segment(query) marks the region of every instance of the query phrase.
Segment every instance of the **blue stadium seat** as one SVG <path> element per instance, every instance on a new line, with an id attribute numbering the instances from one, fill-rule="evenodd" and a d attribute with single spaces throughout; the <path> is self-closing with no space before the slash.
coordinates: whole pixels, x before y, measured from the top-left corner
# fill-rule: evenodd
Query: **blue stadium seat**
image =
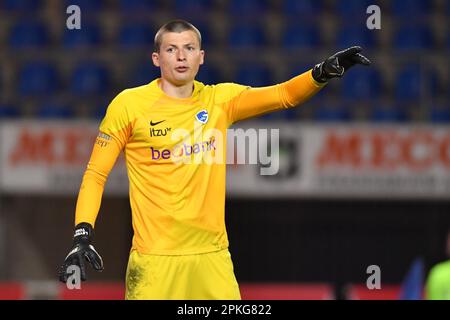
<path id="1" fill-rule="evenodd" d="M 151 13 L 151 12 L 159 7 L 159 1 L 155 0 L 120 0 L 119 3 L 119 10 L 128 13 Z"/>
<path id="2" fill-rule="evenodd" d="M 313 114 L 313 119 L 317 121 L 324 122 L 346 122 L 351 120 L 352 118 L 351 114 L 348 108 L 343 105 L 333 105 L 325 104 L 314 109 Z"/>
<path id="3" fill-rule="evenodd" d="M 435 104 L 437 105 L 433 105 L 430 111 L 429 116 L 429 120 L 433 123 L 450 123 L 450 105 L 446 106 L 447 105 L 441 105 Z"/>
<path id="4" fill-rule="evenodd" d="M 283 14 L 287 16 L 292 16 L 305 18 L 314 17 L 318 15 L 322 12 L 323 8 L 323 0 L 284 0 L 283 5 Z"/>
<path id="5" fill-rule="evenodd" d="M 258 116 L 258 122 L 259 120 L 266 121 L 294 121 L 299 119 L 298 113 L 298 109 L 296 108 L 288 108 L 290 109 L 285 109 L 267 113 L 262 115 Z"/>
<path id="6" fill-rule="evenodd" d="M 223 81 L 220 70 L 208 64 L 203 64 L 205 65 L 200 66 L 199 72 L 196 78 L 196 80 L 208 85 L 209 84 L 215 84 L 219 83 Z"/>
<path id="7" fill-rule="evenodd" d="M 394 38 L 394 48 L 401 50 L 417 50 L 430 48 L 434 46 L 433 36 L 430 29 L 427 25 L 420 26 L 416 25 L 403 25 L 397 29 Z"/>
<path id="8" fill-rule="evenodd" d="M 4 0 L 0 7 L 5 9 L 9 11 L 16 11 L 29 12 L 34 11 L 41 7 L 42 7 L 43 0 Z"/>
<path id="9" fill-rule="evenodd" d="M 248 49 L 263 46 L 267 44 L 266 36 L 264 30 L 260 25 L 256 24 L 236 24 L 232 26 L 229 35 L 229 43 L 230 47 L 237 49 Z"/>
<path id="10" fill-rule="evenodd" d="M 49 42 L 49 36 L 48 31 L 45 24 L 41 23 L 42 22 L 25 20 L 19 22 L 10 29 L 9 38 L 8 42 L 11 47 L 18 49 L 23 49 L 33 47 L 41 47 L 47 45 Z"/>
<path id="11" fill-rule="evenodd" d="M 250 18 L 255 17 L 264 13 L 268 11 L 269 7 L 269 4 L 267 0 L 230 0 L 229 3 L 229 13 L 233 16 L 246 16 L 246 18 Z"/>
<path id="12" fill-rule="evenodd" d="M 70 86 L 72 93 L 76 95 L 83 96 L 99 95 L 106 94 L 109 89 L 110 83 L 110 76 L 107 68 L 101 64 L 94 62 L 83 62 L 78 65 L 73 71 L 71 78 L 71 82 Z"/>
<path id="13" fill-rule="evenodd" d="M 127 81 L 126 86 L 129 87 L 134 87 L 144 85 L 149 83 L 155 79 L 160 77 L 160 69 L 152 65 L 150 61 L 145 61 L 135 67 L 131 72 Z"/>
<path id="14" fill-rule="evenodd" d="M 428 69 L 426 65 L 410 64 L 403 67 L 397 74 L 396 79 L 395 95 L 397 99 L 408 101 L 417 101 L 421 98 L 425 98 L 433 96 L 438 93 L 437 77 L 436 73 Z"/>
<path id="15" fill-rule="evenodd" d="M 255 87 L 267 86 L 273 84 L 272 75 L 270 69 L 263 65 L 258 65 L 244 64 L 238 69 L 236 78 L 236 82 L 243 85 L 247 85 Z"/>
<path id="16" fill-rule="evenodd" d="M 59 78 L 58 73 L 55 67 L 49 63 L 43 62 L 31 62 L 23 66 L 19 72 L 18 93 L 23 96 L 30 96 L 49 95 L 54 93 L 59 87 Z"/>
<path id="17" fill-rule="evenodd" d="M 20 116 L 20 112 L 18 108 L 14 106 L 10 105 L 0 104 L 0 119 L 3 118 L 17 118 Z"/>
<path id="18" fill-rule="evenodd" d="M 145 47 L 152 47 L 154 39 L 154 32 L 149 24 L 145 23 L 126 23 L 121 26 L 119 31 L 118 42 L 120 46 L 124 48 Z"/>
<path id="19" fill-rule="evenodd" d="M 65 48 L 71 49 L 84 48 L 100 44 L 102 40 L 101 33 L 100 29 L 98 25 L 92 22 L 84 22 L 83 20 L 81 29 L 75 29 L 71 30 L 66 28 L 64 29 L 63 40 L 63 44 Z"/>
<path id="20" fill-rule="evenodd" d="M 399 107 L 395 107 L 389 104 L 375 104 L 375 105 L 370 112 L 369 116 L 369 120 L 375 123 L 383 123 L 390 122 L 399 123 L 404 122 L 408 120 L 407 114 L 403 108 Z"/>
<path id="21" fill-rule="evenodd" d="M 283 34 L 282 43 L 282 47 L 291 49 L 302 48 L 313 49 L 321 44 L 321 35 L 319 30 L 316 25 L 301 23 L 290 23 L 286 28 Z"/>
<path id="22" fill-rule="evenodd" d="M 356 45 L 359 45 L 365 48 L 373 48 L 376 44 L 376 39 L 375 32 L 368 29 L 364 27 L 362 27 L 358 24 L 351 24 L 349 25 L 345 25 L 340 28 L 337 35 L 337 39 L 336 45 L 341 48 L 345 48 Z"/>
<path id="23" fill-rule="evenodd" d="M 297 62 L 294 64 L 289 66 L 286 73 L 285 80 L 287 80 L 291 78 L 299 75 L 313 68 L 316 63 L 320 62 L 321 61 L 316 61 L 317 57 L 309 57 L 308 61 L 301 61 Z"/>
<path id="24" fill-rule="evenodd" d="M 45 119 L 51 119 L 55 118 L 66 119 L 74 117 L 74 113 L 72 109 L 68 106 L 64 104 L 60 104 L 56 102 L 52 101 L 48 101 L 39 105 L 36 111 L 36 115 L 38 118 Z"/>
<path id="25" fill-rule="evenodd" d="M 371 0 L 346 0 L 344 1 L 335 1 L 336 6 L 334 11 L 339 15 L 345 18 L 351 18 L 353 21 L 358 20 L 367 20 L 367 15 L 366 13 L 367 7 L 373 4 L 379 4 L 375 1 Z"/>
<path id="26" fill-rule="evenodd" d="M 99 98 L 91 100 L 89 104 L 93 106 L 92 111 L 92 116 L 94 119 L 101 120 L 106 114 L 107 109 L 112 99 L 108 97 L 109 98 Z"/>
<path id="27" fill-rule="evenodd" d="M 94 109 L 92 116 L 95 119 L 99 120 L 103 119 L 106 114 L 107 109 L 108 105 L 108 104 L 104 105 L 100 105 L 95 108 Z"/>
<path id="28" fill-rule="evenodd" d="M 94 13 L 91 11 L 95 11 L 97 12 L 103 9 L 104 9 L 104 4 L 105 6 L 104 0 L 65 0 L 65 6 L 66 8 L 71 5 L 75 5 L 79 6 L 82 13 L 82 15 L 88 13 Z"/>
<path id="29" fill-rule="evenodd" d="M 363 100 L 366 99 L 373 99 L 378 98 L 382 91 L 382 80 L 379 72 L 375 67 L 368 68 L 360 67 L 351 69 L 349 71 L 342 80 L 342 91 L 343 97 L 350 100 L 357 99 Z"/>
<path id="30" fill-rule="evenodd" d="M 428 0 L 391 0 L 391 6 L 392 12 L 394 16 L 405 18 L 409 18 L 414 17 L 415 20 L 418 17 L 430 14 L 432 7 L 432 1 Z"/>
<path id="31" fill-rule="evenodd" d="M 175 12 L 179 15 L 186 15 L 190 16 L 195 15 L 206 15 L 209 11 L 213 9 L 214 5 L 213 1 L 209 0 L 175 0 Z"/>
<path id="32" fill-rule="evenodd" d="M 287 109 L 286 109 L 278 111 L 280 118 L 286 120 L 291 121 L 298 120 L 299 117 L 296 108 L 289 108 Z"/>

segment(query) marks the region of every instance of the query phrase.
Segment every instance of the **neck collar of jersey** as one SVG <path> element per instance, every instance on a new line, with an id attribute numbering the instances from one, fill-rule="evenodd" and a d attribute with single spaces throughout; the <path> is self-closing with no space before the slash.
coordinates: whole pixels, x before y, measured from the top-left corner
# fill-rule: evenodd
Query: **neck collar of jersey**
<path id="1" fill-rule="evenodd" d="M 180 101 L 187 101 L 191 100 L 196 97 L 204 86 L 204 84 L 195 80 L 194 79 L 193 85 L 194 83 L 194 88 L 192 93 L 190 97 L 184 98 L 179 98 L 167 95 L 160 87 L 159 85 L 161 80 L 161 78 L 157 78 L 150 83 L 149 86 L 158 92 L 163 96 L 169 99 Z"/>

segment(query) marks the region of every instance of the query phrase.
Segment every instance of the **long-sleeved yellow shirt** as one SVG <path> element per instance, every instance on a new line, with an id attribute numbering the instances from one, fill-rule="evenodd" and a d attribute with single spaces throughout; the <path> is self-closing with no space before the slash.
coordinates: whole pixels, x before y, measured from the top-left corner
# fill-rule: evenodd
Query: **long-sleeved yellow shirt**
<path id="1" fill-rule="evenodd" d="M 210 252 L 229 247 L 225 224 L 226 131 L 234 122 L 273 111 L 295 106 L 305 101 L 319 91 L 322 85 L 314 81 L 310 70 L 286 82 L 268 87 L 254 88 L 232 83 L 209 85 L 194 81 L 194 89 L 191 97 L 182 99 L 168 96 L 159 88 L 159 78 L 146 85 L 125 90 L 115 97 L 109 106 L 99 129 L 99 133 L 83 178 L 76 206 L 75 223 L 88 222 L 94 226 L 99 210 L 105 182 L 120 152 L 124 150 L 130 186 L 129 193 L 134 233 L 132 249 L 145 254 L 177 255 Z"/>

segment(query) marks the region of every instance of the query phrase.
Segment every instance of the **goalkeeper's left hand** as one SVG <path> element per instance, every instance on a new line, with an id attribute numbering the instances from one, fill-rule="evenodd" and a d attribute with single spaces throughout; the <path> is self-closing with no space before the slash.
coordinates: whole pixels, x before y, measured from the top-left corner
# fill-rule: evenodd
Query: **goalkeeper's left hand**
<path id="1" fill-rule="evenodd" d="M 354 46 L 339 52 L 331 56 L 324 61 L 314 66 L 312 71 L 312 75 L 315 80 L 320 83 L 324 83 L 333 78 L 338 77 L 342 77 L 346 71 L 356 64 L 361 64 L 367 66 L 371 64 L 370 60 L 361 54 L 362 48 L 358 46 Z"/>

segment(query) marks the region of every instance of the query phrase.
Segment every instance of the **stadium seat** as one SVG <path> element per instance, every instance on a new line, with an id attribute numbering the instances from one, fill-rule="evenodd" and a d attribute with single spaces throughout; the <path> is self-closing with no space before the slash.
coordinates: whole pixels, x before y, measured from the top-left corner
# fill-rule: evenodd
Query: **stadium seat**
<path id="1" fill-rule="evenodd" d="M 329 104 L 327 103 L 314 109 L 313 114 L 313 119 L 317 121 L 324 122 L 345 122 L 350 121 L 352 117 L 350 112 L 348 108 L 343 105 L 335 104 Z"/>
<path id="2" fill-rule="evenodd" d="M 65 0 L 65 7 L 67 7 L 71 5 L 75 5 L 79 6 L 82 13 L 93 13 L 93 11 L 97 12 L 103 9 L 104 9 L 104 0 Z"/>
<path id="3" fill-rule="evenodd" d="M 49 102 L 45 102 L 39 105 L 37 109 L 36 115 L 38 118 L 45 119 L 52 119 L 56 118 L 63 119 L 68 119 L 73 117 L 74 113 L 72 109 L 68 106 L 64 104 L 60 104 L 56 102 L 50 101 Z"/>
<path id="4" fill-rule="evenodd" d="M 436 104 L 432 106 L 432 107 L 429 114 L 429 120 L 433 123 L 450 123 L 450 105 Z"/>
<path id="5" fill-rule="evenodd" d="M 121 12 L 132 13 L 151 13 L 152 10 L 157 9 L 159 5 L 159 1 L 155 0 L 120 0 L 119 3 L 119 9 Z"/>
<path id="6" fill-rule="evenodd" d="M 152 47 L 154 39 L 154 32 L 151 26 L 147 23 L 142 23 L 128 23 L 121 25 L 119 32 L 118 39 L 118 44 L 123 48 L 146 47 Z"/>
<path id="7" fill-rule="evenodd" d="M 106 114 L 107 109 L 112 100 L 112 97 L 103 97 L 99 98 L 96 98 L 89 101 L 89 105 L 92 106 L 92 110 L 91 114 L 93 118 L 99 120 L 103 119 Z"/>
<path id="8" fill-rule="evenodd" d="M 431 48 L 434 44 L 433 37 L 429 26 L 425 25 L 403 25 L 398 28 L 394 36 L 394 48 L 400 50 L 417 50 Z"/>
<path id="9" fill-rule="evenodd" d="M 313 68 L 315 64 L 320 62 L 321 61 L 317 61 L 321 58 L 313 57 L 308 57 L 308 61 L 304 61 L 306 60 L 304 58 L 303 61 L 297 61 L 296 60 L 294 64 L 288 66 L 286 75 L 285 80 L 287 80 L 291 78 L 299 75 Z"/>
<path id="10" fill-rule="evenodd" d="M 20 113 L 18 108 L 14 106 L 10 105 L 0 104 L 0 118 L 16 118 L 20 116 Z"/>
<path id="11" fill-rule="evenodd" d="M 126 83 L 126 87 L 134 87 L 144 85 L 149 83 L 155 79 L 160 77 L 160 69 L 152 65 L 151 61 L 145 61 L 140 64 L 137 64 L 130 73 Z"/>
<path id="12" fill-rule="evenodd" d="M 304 0 L 300 1 L 296 0 L 283 0 L 283 14 L 286 16 L 290 16 L 306 18 L 313 17 L 320 15 L 320 14 L 323 9 L 323 0 Z"/>
<path id="13" fill-rule="evenodd" d="M 374 99 L 380 95 L 382 91 L 382 82 L 380 74 L 377 69 L 373 67 L 369 68 L 360 67 L 358 68 L 354 68 L 349 70 L 349 71 L 342 80 L 342 93 L 344 98 L 352 100 L 357 99 Z"/>
<path id="14" fill-rule="evenodd" d="M 255 87 L 265 86 L 273 84 L 272 75 L 270 69 L 263 65 L 256 65 L 244 64 L 238 69 L 236 78 L 236 82 L 243 85 L 247 85 Z"/>
<path id="15" fill-rule="evenodd" d="M 387 123 L 385 122 L 399 123 L 404 122 L 408 120 L 407 114 L 403 108 L 394 106 L 389 104 L 379 103 L 375 103 L 374 107 L 371 110 L 369 114 L 369 120 L 375 123 Z"/>
<path id="16" fill-rule="evenodd" d="M 54 66 L 46 62 L 32 62 L 23 66 L 19 73 L 18 93 L 23 96 L 30 96 L 49 95 L 54 93 L 58 89 L 59 85 L 59 77 L 57 71 Z"/>
<path id="17" fill-rule="evenodd" d="M 319 30 L 316 25 L 310 24 L 301 23 L 295 22 L 297 23 L 291 23 L 287 25 L 285 31 L 283 32 L 282 45 L 284 48 L 295 49 L 300 48 L 313 49 L 321 44 L 321 35 Z"/>
<path id="18" fill-rule="evenodd" d="M 297 108 L 289 108 L 284 110 L 278 111 L 281 118 L 282 119 L 290 121 L 293 121 L 298 120 L 299 116 L 298 114 L 298 110 L 295 109 Z"/>
<path id="19" fill-rule="evenodd" d="M 102 39 L 100 29 L 98 25 L 92 22 L 83 22 L 81 29 L 76 29 L 72 30 L 65 28 L 63 36 L 63 43 L 64 47 L 70 49 L 85 48 L 90 46 L 94 46 L 100 44 Z"/>
<path id="20" fill-rule="evenodd" d="M 20 12 L 18 11 L 27 12 L 34 11 L 41 7 L 42 7 L 43 0 L 4 0 L 2 5 L 0 3 L 0 8 L 3 8 L 9 11 L 15 11 Z"/>
<path id="21" fill-rule="evenodd" d="M 33 47 L 43 47 L 49 43 L 49 36 L 48 31 L 46 25 L 41 22 L 37 21 L 30 21 L 26 20 L 21 21 L 14 25 L 10 31 L 9 36 L 8 44 L 12 47 L 16 49 L 23 49 Z"/>
<path id="22" fill-rule="evenodd" d="M 366 20 L 367 16 L 366 11 L 368 6 L 374 4 L 374 1 L 368 0 L 346 0 L 344 1 L 335 1 L 335 13 L 336 13 L 344 18 L 351 18 L 353 21 L 358 20 Z"/>
<path id="23" fill-rule="evenodd" d="M 231 48 L 238 49 L 249 49 L 259 47 L 266 45 L 267 41 L 266 36 L 264 30 L 260 25 L 256 24 L 241 24 L 243 23 L 233 25 L 230 31 L 229 36 L 229 44 Z"/>
<path id="24" fill-rule="evenodd" d="M 413 101 L 432 96 L 438 92 L 437 83 L 437 77 L 435 73 L 428 69 L 426 65 L 410 64 L 401 68 L 396 77 L 395 86 L 395 94 L 396 98 L 405 101 Z"/>
<path id="25" fill-rule="evenodd" d="M 109 88 L 110 80 L 109 82 L 110 76 L 107 68 L 101 64 L 94 62 L 85 62 L 79 64 L 74 70 L 71 76 L 71 85 L 70 85 L 72 93 L 76 95 L 86 96 L 95 95 L 101 95 L 107 93 Z"/>
<path id="26" fill-rule="evenodd" d="M 213 1 L 209 0 L 175 0 L 175 11 L 177 15 L 187 15 L 191 16 L 195 15 L 200 16 L 207 14 L 213 9 L 214 5 Z"/>
<path id="27" fill-rule="evenodd" d="M 432 7 L 432 1 L 426 0 L 391 0 L 391 10 L 394 16 L 408 19 L 408 18 L 412 17 L 417 18 L 426 15 L 430 14 Z"/>
<path id="28" fill-rule="evenodd" d="M 245 16 L 246 18 L 250 18 L 255 17 L 264 13 L 268 11 L 269 5 L 267 0 L 230 0 L 229 3 L 229 12 L 231 16 Z"/>
<path id="29" fill-rule="evenodd" d="M 222 82 L 222 78 L 220 70 L 216 68 L 213 66 L 207 64 L 203 64 L 205 65 L 200 66 L 199 72 L 196 78 L 196 80 L 208 85 L 209 84 L 216 84 Z"/>
<path id="30" fill-rule="evenodd" d="M 350 25 L 345 25 L 340 28 L 337 35 L 336 40 L 336 45 L 340 48 L 345 48 L 356 45 L 360 45 L 364 48 L 373 48 L 376 44 L 376 37 L 374 32 L 366 28 L 361 28 L 360 24 L 348 24 Z"/>

